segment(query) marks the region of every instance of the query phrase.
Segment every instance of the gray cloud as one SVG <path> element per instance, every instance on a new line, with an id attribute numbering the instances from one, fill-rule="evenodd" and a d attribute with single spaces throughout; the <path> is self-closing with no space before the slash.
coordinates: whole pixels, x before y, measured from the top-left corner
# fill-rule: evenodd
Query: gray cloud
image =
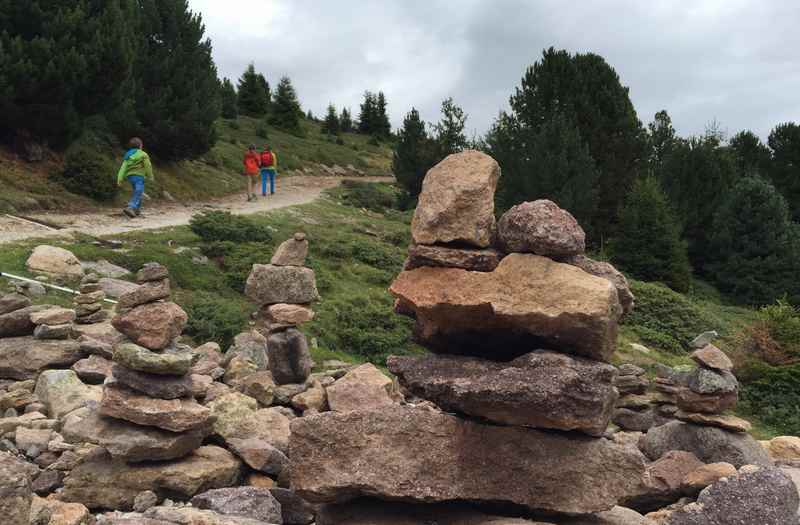
<path id="1" fill-rule="evenodd" d="M 321 115 L 328 103 L 352 108 L 356 115 L 363 90 L 385 91 L 394 125 L 400 125 L 403 115 L 414 105 L 428 122 L 438 120 L 439 103 L 450 95 L 469 113 L 469 131 L 484 132 L 507 102 L 528 66 L 539 58 L 543 49 L 552 46 L 575 52 L 595 52 L 605 57 L 628 87 L 640 119 L 647 123 L 658 110 L 667 108 L 680 134 L 700 134 L 713 118 L 731 133 L 748 128 L 765 137 L 776 123 L 800 119 L 800 33 L 796 30 L 800 17 L 800 2 L 778 0 L 704 0 L 689 3 L 682 0 L 591 0 L 567 3 L 557 0 L 366 1 L 259 0 L 189 0 L 193 9 L 203 14 L 221 74 L 236 79 L 252 60 L 273 84 L 284 73 L 292 78 L 305 108 Z"/>

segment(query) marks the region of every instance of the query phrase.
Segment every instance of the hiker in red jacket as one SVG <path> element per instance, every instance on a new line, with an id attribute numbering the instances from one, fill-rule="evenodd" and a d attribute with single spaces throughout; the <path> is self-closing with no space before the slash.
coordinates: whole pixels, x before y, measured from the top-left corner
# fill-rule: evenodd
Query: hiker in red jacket
<path id="1" fill-rule="evenodd" d="M 261 164 L 260 156 L 256 150 L 256 146 L 252 143 L 245 154 L 243 163 L 244 165 L 244 174 L 247 178 L 247 201 L 249 202 L 256 199 L 257 178 Z"/>
<path id="2" fill-rule="evenodd" d="M 275 194 L 275 181 L 277 174 L 277 156 L 275 152 L 271 150 L 270 145 L 265 145 L 263 150 L 260 155 L 262 188 L 262 196 L 267 197 L 267 182 L 269 181 L 270 194 Z"/>

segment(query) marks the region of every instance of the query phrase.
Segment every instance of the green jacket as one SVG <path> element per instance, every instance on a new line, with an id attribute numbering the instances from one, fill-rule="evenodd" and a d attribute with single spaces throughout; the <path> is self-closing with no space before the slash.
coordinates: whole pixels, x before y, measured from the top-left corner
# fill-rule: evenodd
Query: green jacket
<path id="1" fill-rule="evenodd" d="M 150 159 L 148 154 L 142 150 L 135 148 L 128 151 L 125 156 L 117 176 L 117 181 L 119 185 L 130 176 L 142 176 L 149 181 L 154 181 L 154 175 Z"/>

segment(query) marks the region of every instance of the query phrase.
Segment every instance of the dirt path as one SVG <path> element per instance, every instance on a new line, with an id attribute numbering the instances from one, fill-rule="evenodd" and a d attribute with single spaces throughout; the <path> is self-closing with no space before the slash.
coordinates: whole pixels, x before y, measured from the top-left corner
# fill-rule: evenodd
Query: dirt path
<path id="1" fill-rule="evenodd" d="M 25 216 L 60 227 L 60 229 L 53 229 L 0 215 L 0 244 L 32 238 L 70 237 L 75 231 L 96 236 L 111 235 L 140 230 L 150 230 L 187 224 L 193 214 L 206 210 L 220 210 L 229 211 L 234 214 L 252 214 L 311 202 L 319 197 L 324 190 L 334 187 L 341 183 L 343 177 L 297 176 L 282 180 L 276 194 L 265 198 L 260 197 L 254 202 L 246 202 L 245 196 L 237 194 L 210 202 L 194 202 L 187 204 L 163 202 L 150 206 L 145 202 L 143 215 L 136 219 L 130 219 L 124 216 L 120 210 L 107 208 L 94 212 L 75 214 L 63 214 L 59 212 L 31 214 Z M 363 177 L 356 180 L 375 181 L 392 181 L 390 177 Z"/>

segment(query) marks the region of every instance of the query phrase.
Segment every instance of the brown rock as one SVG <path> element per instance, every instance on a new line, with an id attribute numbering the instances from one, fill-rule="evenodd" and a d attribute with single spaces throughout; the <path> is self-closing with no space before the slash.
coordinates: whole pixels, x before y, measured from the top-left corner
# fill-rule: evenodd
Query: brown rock
<path id="1" fill-rule="evenodd" d="M 83 359 L 75 363 L 72 368 L 82 381 L 91 384 L 102 384 L 107 377 L 111 376 L 112 362 L 105 358 L 98 355 L 91 355 L 89 358 Z"/>
<path id="2" fill-rule="evenodd" d="M 162 497 L 177 497 L 187 499 L 203 491 L 235 485 L 240 477 L 241 463 L 229 452 L 219 447 L 205 446 L 199 448 L 183 459 L 166 462 L 154 462 L 131 464 L 105 457 L 90 460 L 76 467 L 65 479 L 62 500 L 72 502 L 80 502 L 92 509 L 130 510 L 137 495 L 149 489 Z"/>
<path id="3" fill-rule="evenodd" d="M 159 352 L 131 343 L 127 343 L 114 346 L 114 362 L 127 368 L 141 372 L 164 375 L 183 376 L 188 374 L 193 363 L 194 355 L 190 350 L 179 348 L 172 348 Z"/>
<path id="4" fill-rule="evenodd" d="M 264 371 L 259 372 L 255 372 L 246 376 L 241 382 L 241 388 L 243 393 L 253 398 L 262 405 L 267 407 L 273 404 L 274 396 L 275 383 L 270 372 Z"/>
<path id="5" fill-rule="evenodd" d="M 327 388 L 327 399 L 331 410 L 338 412 L 346 412 L 377 409 L 395 404 L 396 402 L 393 398 L 393 385 L 391 380 L 372 364 L 367 363 L 350 371 L 342 378 Z"/>
<path id="6" fill-rule="evenodd" d="M 319 300 L 314 271 L 310 268 L 291 266 L 280 266 L 255 264 L 247 280 L 245 292 L 248 298 L 261 305 L 284 303 L 295 304 L 309 304 Z"/>
<path id="7" fill-rule="evenodd" d="M 314 318 L 314 311 L 310 308 L 304 305 L 286 304 L 276 304 L 267 306 L 263 310 L 265 319 L 268 323 L 289 326 L 295 326 L 309 322 Z"/>
<path id="8" fill-rule="evenodd" d="M 5 452 L 0 452 L 0 516 L 4 525 L 28 525 L 32 498 L 31 483 L 29 478 L 22 466 L 24 462 Z"/>
<path id="9" fill-rule="evenodd" d="M 0 338 L 11 338 L 15 337 L 28 336 L 33 334 L 36 326 L 30 319 L 31 315 L 49 308 L 46 306 L 31 306 L 25 308 L 16 310 L 6 314 L 0 315 Z"/>
<path id="10" fill-rule="evenodd" d="M 617 325 L 621 312 L 616 290 L 607 280 L 592 276 L 577 268 L 535 255 L 513 254 L 505 257 L 494 272 L 468 272 L 460 269 L 422 268 L 401 273 L 389 289 L 399 300 L 401 312 L 415 312 L 417 321 L 416 337 L 420 342 L 436 350 L 453 353 L 478 352 L 485 356 L 500 357 L 502 353 L 524 353 L 544 342 L 552 348 L 607 362 L 616 347 Z"/>
<path id="11" fill-rule="evenodd" d="M 141 305 L 169 298 L 170 294 L 170 283 L 168 279 L 164 279 L 160 281 L 147 282 L 128 292 L 119 297 L 117 308 L 120 311 L 131 309 Z"/>
<path id="12" fill-rule="evenodd" d="M 430 245 L 440 243 L 460 242 L 481 248 L 485 248 L 491 245 L 495 222 L 494 213 L 494 196 L 500 175 L 500 167 L 494 159 L 480 152 L 469 150 L 449 156 L 430 170 L 424 179 L 418 205 L 412 221 L 412 236 L 416 244 Z"/>
<path id="13" fill-rule="evenodd" d="M 711 343 L 701 349 L 697 350 L 691 354 L 692 359 L 700 365 L 711 369 L 723 371 L 729 371 L 733 370 L 733 363 L 727 355 Z"/>
<path id="14" fill-rule="evenodd" d="M 211 342 L 200 346 L 195 349 L 195 354 L 199 355 L 197 362 L 191 367 L 191 373 L 199 375 L 209 375 L 217 368 L 222 367 L 223 357 L 219 344 Z"/>
<path id="15" fill-rule="evenodd" d="M 267 350 L 269 365 L 273 380 L 279 385 L 305 382 L 311 372 L 313 363 L 305 335 L 297 329 L 291 328 L 282 332 L 271 334 L 267 343 Z"/>
<path id="16" fill-rule="evenodd" d="M 293 397 L 290 404 L 296 409 L 306 415 L 323 411 L 328 408 L 327 393 L 325 389 L 318 380 L 313 380 L 310 387 L 305 391 Z"/>
<path id="17" fill-rule="evenodd" d="M 36 340 L 26 337 L 0 339 L 0 378 L 14 379 L 18 380 L 35 379 L 42 370 L 53 368 L 68 368 L 83 357 L 79 343 L 71 340 Z"/>
<path id="18" fill-rule="evenodd" d="M 262 439 L 254 438 L 243 439 L 231 438 L 227 442 L 231 449 L 253 469 L 275 476 L 279 476 L 288 465 L 289 461 L 285 454 Z"/>
<path id="19" fill-rule="evenodd" d="M 635 298 L 624 275 L 608 262 L 596 261 L 583 255 L 575 255 L 562 260 L 561 262 L 575 266 L 592 275 L 603 278 L 609 281 L 617 290 L 618 298 L 623 310 L 623 315 L 626 315 L 633 310 L 635 303 Z"/>
<path id="20" fill-rule="evenodd" d="M 105 385 L 99 412 L 103 415 L 132 422 L 139 425 L 156 427 L 174 432 L 183 432 L 202 428 L 210 425 L 210 409 L 199 405 L 194 399 L 188 398 L 166 400 L 154 399 L 123 386 L 111 383 Z"/>
<path id="21" fill-rule="evenodd" d="M 503 250 L 508 253 L 530 253 L 551 257 L 566 257 L 583 254 L 585 250 L 585 233 L 573 216 L 550 200 L 538 200 L 531 202 L 525 202 L 513 207 L 502 216 L 498 224 L 498 239 Z"/>
<path id="22" fill-rule="evenodd" d="M 0 296 L 0 315 L 4 315 L 31 306 L 31 300 L 22 294 L 12 293 L 11 294 Z"/>
<path id="23" fill-rule="evenodd" d="M 37 325 L 34 334 L 34 338 L 41 340 L 65 340 L 70 338 L 73 332 L 71 323 L 67 324 L 57 325 Z"/>
<path id="24" fill-rule="evenodd" d="M 161 350 L 170 345 L 175 338 L 181 334 L 188 320 L 186 312 L 177 304 L 169 302 L 148 304 L 137 307 L 126 313 L 117 315 L 112 321 L 114 328 L 129 337 L 134 343 L 152 350 Z"/>
<path id="25" fill-rule="evenodd" d="M 87 305 L 98 304 L 102 302 L 106 297 L 104 291 L 96 291 L 98 292 L 82 293 L 74 297 L 74 303 L 78 305 Z"/>
<path id="26" fill-rule="evenodd" d="M 57 500 L 35 497 L 31 509 L 31 516 L 44 516 L 48 517 L 46 521 L 40 522 L 49 525 L 92 525 L 95 523 L 94 518 L 88 508 L 79 503 L 65 503 Z"/>
<path id="27" fill-rule="evenodd" d="M 644 473 L 644 460 L 640 453 L 605 440 L 512 427 L 486 426 L 428 410 L 397 406 L 374 411 L 353 412 L 344 414 L 329 412 L 292 421 L 291 462 L 291 485 L 301 497 L 313 502 L 343 502 L 363 494 L 388 499 L 431 503 L 454 500 L 513 505 L 532 510 L 572 513 L 589 513 L 611 509 L 619 499 L 636 489 Z"/>
<path id="28" fill-rule="evenodd" d="M 116 364 L 111 368 L 114 379 L 119 383 L 153 398 L 168 400 L 181 398 L 190 396 L 193 391 L 192 375 L 170 376 L 141 372 Z"/>
<path id="29" fill-rule="evenodd" d="M 618 375 L 615 380 L 615 385 L 622 395 L 636 394 L 640 395 L 645 393 L 650 383 L 648 379 L 645 377 L 630 375 Z"/>
<path id="30" fill-rule="evenodd" d="M 57 247 L 45 245 L 40 245 L 35 248 L 26 263 L 26 267 L 33 273 L 40 273 L 71 278 L 83 278 L 84 272 L 79 260 L 70 251 Z"/>
<path id="31" fill-rule="evenodd" d="M 26 390 L 14 390 L 16 391 L 4 392 L 0 392 L 0 411 L 5 412 L 6 410 L 13 409 L 18 410 L 38 401 L 38 398 L 33 393 Z"/>
<path id="32" fill-rule="evenodd" d="M 252 473 L 247 476 L 245 483 L 246 485 L 258 488 L 262 488 L 271 489 L 276 486 L 274 480 L 265 475 L 258 473 Z"/>
<path id="33" fill-rule="evenodd" d="M 752 428 L 752 424 L 743 419 L 730 415 L 720 415 L 697 413 L 688 413 L 680 410 L 675 414 L 675 418 L 683 421 L 700 425 L 712 426 L 735 432 L 749 432 Z"/>
<path id="34" fill-rule="evenodd" d="M 781 436 L 775 438 L 768 442 L 767 450 L 772 458 L 777 461 L 796 461 L 800 460 L 800 437 L 792 436 Z"/>
<path id="35" fill-rule="evenodd" d="M 214 433 L 227 442 L 232 439 L 260 439 L 282 451 L 287 451 L 290 432 L 289 419 L 275 408 L 258 409 L 258 403 L 254 399 L 239 393 L 230 393 L 214 400 L 207 405 L 215 416 L 214 427 Z"/>
<path id="36" fill-rule="evenodd" d="M 623 500 L 623 505 L 637 510 L 641 512 L 649 512 L 654 511 L 679 499 L 683 493 L 682 486 L 686 476 L 704 465 L 694 454 L 684 451 L 669 451 L 656 461 L 648 466 L 640 492 Z"/>
<path id="37" fill-rule="evenodd" d="M 686 412 L 696 413 L 719 414 L 735 406 L 739 395 L 735 392 L 731 393 L 713 394 L 699 394 L 686 387 L 682 387 L 677 390 L 677 404 L 680 409 Z"/>
<path id="38" fill-rule="evenodd" d="M 36 325 L 59 325 L 71 323 L 75 320 L 76 316 L 75 312 L 76 311 L 64 308 L 56 307 L 32 313 L 30 317 L 32 323 Z"/>
<path id="39" fill-rule="evenodd" d="M 617 395 L 612 383 L 617 370 L 611 365 L 548 351 L 541 350 L 527 354 L 507 363 L 500 363 L 477 358 L 455 356 L 391 357 L 387 363 L 390 371 L 399 377 L 400 383 L 416 396 L 432 401 L 447 411 L 455 411 L 503 424 L 562 430 L 578 430 L 594 436 L 602 435 L 609 424 Z"/>
<path id="40" fill-rule="evenodd" d="M 454 248 L 450 247 L 421 245 L 412 244 L 409 248 L 408 257 L 405 263 L 404 270 L 411 270 L 422 267 L 434 267 L 457 268 L 472 271 L 492 272 L 498 266 L 503 257 L 501 253 L 491 248 L 483 249 Z"/>
<path id="41" fill-rule="evenodd" d="M 703 465 L 692 471 L 685 476 L 681 484 L 683 492 L 690 495 L 695 495 L 705 488 L 720 480 L 722 478 L 736 475 L 737 471 L 735 467 L 728 463 L 721 462 Z"/>
<path id="42" fill-rule="evenodd" d="M 169 277 L 167 268 L 160 264 L 155 262 L 150 263 L 146 263 L 137 273 L 137 282 L 141 284 L 144 283 L 157 281 L 161 281 Z"/>
<path id="43" fill-rule="evenodd" d="M 308 256 L 309 244 L 304 236 L 301 241 L 293 238 L 283 242 L 276 250 L 271 259 L 271 264 L 275 266 L 304 266 L 306 257 Z"/>

